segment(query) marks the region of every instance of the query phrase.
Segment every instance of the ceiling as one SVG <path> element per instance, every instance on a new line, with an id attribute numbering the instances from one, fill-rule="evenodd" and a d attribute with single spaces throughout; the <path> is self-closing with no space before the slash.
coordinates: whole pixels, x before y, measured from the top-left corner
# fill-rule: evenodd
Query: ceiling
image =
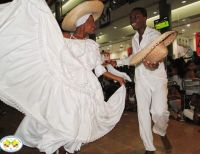
<path id="1" fill-rule="evenodd" d="M 100 28 L 98 20 L 97 22 L 96 39 L 97 43 L 99 43 L 102 50 L 106 50 L 110 52 L 120 52 L 125 51 L 127 47 L 131 46 L 131 41 L 130 41 L 132 37 L 135 32 L 130 25 L 129 20 L 129 14 L 133 7 L 146 7 L 148 14 L 147 26 L 154 27 L 154 20 L 159 19 L 159 1 L 167 1 L 167 3 L 171 5 L 172 15 L 172 29 L 178 31 L 180 36 L 186 37 L 191 39 L 194 37 L 194 33 L 200 31 L 200 1 L 194 0 L 185 0 L 185 2 L 182 0 L 101 0 L 105 3 L 105 8 L 110 7 L 112 2 L 124 4 L 114 9 L 110 9 L 111 19 L 109 24 L 103 28 Z M 62 13 L 63 15 L 74 7 L 85 0 L 62 0 L 63 2 Z M 52 6 L 51 8 L 55 9 Z"/>
<path id="2" fill-rule="evenodd" d="M 148 17 L 147 24 L 152 27 L 154 26 L 153 23 L 154 20 L 159 19 L 159 6 L 158 4 L 160 0 L 102 0 L 105 4 L 105 7 L 109 7 L 111 1 L 119 2 L 127 1 L 123 5 L 115 9 L 111 9 L 111 21 L 109 25 L 103 28 L 99 28 L 99 23 L 97 22 L 96 40 L 98 44 L 99 43 L 101 48 L 103 49 L 105 48 L 109 50 L 109 46 L 117 44 L 124 46 L 130 44 L 130 41 L 134 33 L 135 33 L 129 23 L 129 14 L 133 7 L 145 7 L 148 12 Z M 166 0 L 171 5 L 172 15 L 172 29 L 178 31 L 180 35 L 191 39 L 194 37 L 194 33 L 200 31 L 200 0 L 188 0 L 184 3 L 181 2 L 184 0 Z M 62 0 L 63 5 L 62 9 L 62 13 L 64 14 L 80 3 L 85 0 Z M 54 2 L 61 0 L 46 0 L 52 2 L 51 8 L 53 12 L 55 8 Z M 2 4 L 4 2 L 12 1 L 10 0 L 1 0 Z M 120 47 L 116 47 L 119 49 L 115 49 L 111 52 L 119 51 Z M 132 1 L 129 4 L 128 1 Z"/>
<path id="3" fill-rule="evenodd" d="M 119 8 L 115 10 L 111 11 L 111 24 L 104 28 L 98 28 L 96 32 L 97 40 L 101 47 L 106 47 L 110 45 L 110 44 L 114 44 L 119 42 L 123 42 L 122 43 L 126 40 L 130 40 L 134 33 L 134 31 L 130 25 L 129 22 L 129 14 L 132 8 L 139 6 L 141 6 L 147 8 L 148 13 L 149 17 L 147 21 L 147 24 L 152 27 L 154 26 L 153 21 L 159 18 L 158 14 L 154 14 L 155 11 L 158 12 L 158 0 L 140 0 L 136 2 L 129 4 L 128 3 Z M 200 1 L 194 0 L 187 0 L 186 3 L 182 3 L 181 4 L 182 0 L 172 0 L 167 3 L 171 4 L 172 14 L 172 29 L 178 31 L 180 35 L 191 38 L 194 36 L 194 32 L 196 32 L 200 31 Z"/>

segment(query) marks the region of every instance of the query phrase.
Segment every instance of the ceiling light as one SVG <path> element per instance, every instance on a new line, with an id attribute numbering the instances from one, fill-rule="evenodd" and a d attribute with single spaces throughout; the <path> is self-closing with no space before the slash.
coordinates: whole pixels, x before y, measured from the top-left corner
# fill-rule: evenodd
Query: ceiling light
<path id="1" fill-rule="evenodd" d="M 159 12 L 155 11 L 153 13 L 154 15 L 158 13 Z"/>
<path id="2" fill-rule="evenodd" d="M 186 3 L 188 1 L 181 1 L 182 4 Z"/>
<path id="3" fill-rule="evenodd" d="M 114 3 L 112 4 L 116 4 L 116 1 L 115 0 L 111 1 Z"/>
<path id="4" fill-rule="evenodd" d="M 117 26 L 112 27 L 115 29 L 117 29 Z"/>
<path id="5" fill-rule="evenodd" d="M 185 29 L 182 29 L 182 32 L 185 32 Z"/>
<path id="6" fill-rule="evenodd" d="M 192 25 L 188 24 L 185 26 L 189 27 Z"/>
<path id="7" fill-rule="evenodd" d="M 187 20 L 186 19 L 182 19 L 183 22 Z"/>

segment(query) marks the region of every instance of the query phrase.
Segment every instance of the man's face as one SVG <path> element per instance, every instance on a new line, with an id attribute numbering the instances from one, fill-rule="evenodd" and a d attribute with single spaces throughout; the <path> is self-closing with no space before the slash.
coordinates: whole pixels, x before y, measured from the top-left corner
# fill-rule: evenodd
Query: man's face
<path id="1" fill-rule="evenodd" d="M 132 12 L 130 16 L 130 23 L 134 30 L 137 30 L 144 27 L 145 25 L 146 27 L 146 21 L 147 17 L 143 16 L 143 15 L 140 11 L 136 10 Z"/>

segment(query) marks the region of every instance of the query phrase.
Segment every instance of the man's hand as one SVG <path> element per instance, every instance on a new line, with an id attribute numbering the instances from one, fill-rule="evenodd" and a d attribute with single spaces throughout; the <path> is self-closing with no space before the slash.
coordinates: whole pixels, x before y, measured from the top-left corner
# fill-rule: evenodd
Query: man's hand
<path id="1" fill-rule="evenodd" d="M 151 70 L 157 69 L 159 65 L 159 62 L 152 62 L 145 60 L 143 60 L 143 64 L 146 65 L 144 66 Z"/>

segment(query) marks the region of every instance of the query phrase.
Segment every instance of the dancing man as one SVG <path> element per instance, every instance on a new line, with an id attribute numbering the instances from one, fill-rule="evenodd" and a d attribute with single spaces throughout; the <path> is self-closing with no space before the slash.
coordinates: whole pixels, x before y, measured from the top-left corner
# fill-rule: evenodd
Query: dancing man
<path id="1" fill-rule="evenodd" d="M 153 143 L 152 126 L 151 121 L 153 120 L 154 123 L 153 128 L 153 132 L 161 136 L 163 142 L 166 150 L 171 150 L 171 146 L 169 141 L 166 135 L 166 130 L 168 125 L 169 111 L 168 113 L 167 96 L 168 92 L 167 85 L 167 77 L 164 64 L 163 62 L 151 62 L 143 59 L 143 62 L 137 65 L 135 69 L 135 89 L 137 102 L 138 112 L 138 116 L 140 135 L 143 141 L 146 150 L 145 154 L 153 154 L 156 149 Z M 113 60 L 112 65 L 116 66 L 129 65 L 132 57 L 135 54 L 139 52 L 156 39 L 160 34 L 159 32 L 151 28 L 146 25 L 147 16 L 147 12 L 145 8 L 137 7 L 132 10 L 130 14 L 130 23 L 133 28 L 136 32 L 132 40 L 133 54 L 129 57 L 127 59 L 114 61 Z"/>

